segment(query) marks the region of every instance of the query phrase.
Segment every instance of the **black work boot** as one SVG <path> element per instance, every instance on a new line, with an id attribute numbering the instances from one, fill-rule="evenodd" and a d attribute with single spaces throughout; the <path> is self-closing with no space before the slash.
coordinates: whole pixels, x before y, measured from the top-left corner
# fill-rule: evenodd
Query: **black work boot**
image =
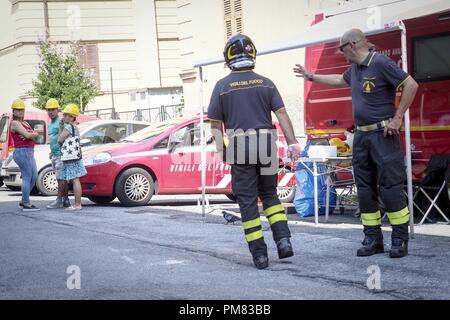
<path id="1" fill-rule="evenodd" d="M 364 233 L 365 237 L 362 243 L 364 245 L 357 250 L 357 256 L 371 256 L 375 254 L 384 252 L 383 235 L 381 230 L 381 226 L 364 226 Z"/>
<path id="2" fill-rule="evenodd" d="M 379 238 L 369 237 L 371 236 L 366 236 L 362 242 L 363 246 L 357 250 L 357 256 L 371 256 L 375 254 L 382 253 L 384 253 L 384 248 L 383 239 L 378 237 Z"/>
<path id="3" fill-rule="evenodd" d="M 253 257 L 253 261 L 257 269 L 264 269 L 268 267 L 269 263 L 268 257 L 267 254 L 264 254 L 256 256 Z"/>
<path id="4" fill-rule="evenodd" d="M 282 259 L 290 257 L 294 255 L 292 245 L 289 238 L 281 238 L 276 242 L 278 253 L 279 259 Z"/>
<path id="5" fill-rule="evenodd" d="M 409 223 L 406 223 L 398 225 L 392 225 L 392 245 L 389 254 L 391 258 L 400 258 L 405 256 L 408 254 L 408 250 L 409 230 L 408 232 Z"/>
<path id="6" fill-rule="evenodd" d="M 398 258 L 405 257 L 408 253 L 408 240 L 404 240 L 400 238 L 393 238 L 392 241 L 392 245 L 390 250 L 389 255 L 392 258 Z"/>

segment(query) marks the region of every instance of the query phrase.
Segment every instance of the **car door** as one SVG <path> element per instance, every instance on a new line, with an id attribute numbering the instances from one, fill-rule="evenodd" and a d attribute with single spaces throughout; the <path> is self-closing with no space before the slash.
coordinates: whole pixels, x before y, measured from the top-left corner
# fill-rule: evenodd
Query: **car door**
<path id="1" fill-rule="evenodd" d="M 195 122 L 182 127 L 174 131 L 170 136 L 168 153 L 162 156 L 162 172 L 163 178 L 161 182 L 161 187 L 166 190 L 176 193 L 199 193 L 201 189 L 201 156 L 200 133 L 199 123 Z M 214 174 L 214 154 L 215 146 L 211 143 L 207 148 L 206 186 L 212 185 Z M 205 122 L 205 126 L 210 126 L 210 124 Z"/>

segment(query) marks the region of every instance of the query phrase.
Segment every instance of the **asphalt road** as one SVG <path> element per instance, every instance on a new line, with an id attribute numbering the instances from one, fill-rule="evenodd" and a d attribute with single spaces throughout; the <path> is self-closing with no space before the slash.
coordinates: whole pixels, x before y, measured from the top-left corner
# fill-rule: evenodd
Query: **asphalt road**
<path id="1" fill-rule="evenodd" d="M 308 222 L 293 222 L 291 229 L 295 256 L 284 261 L 277 260 L 276 251 L 267 222 L 264 222 L 265 236 L 269 249 L 270 268 L 257 271 L 253 266 L 240 224 L 225 224 L 220 214 L 222 208 L 238 211 L 236 205 L 221 196 L 215 197 L 205 219 L 201 215 L 194 196 L 176 197 L 156 197 L 152 204 L 146 207 L 124 208 L 116 202 L 107 206 L 95 205 L 84 199 L 84 211 L 74 213 L 61 210 L 43 210 L 39 212 L 24 213 L 18 209 L 19 193 L 0 188 L 0 299 L 283 299 L 450 299 L 450 225 L 435 225 L 420 229 L 415 239 L 410 242 L 410 256 L 395 260 L 389 258 L 387 253 L 365 258 L 354 256 L 363 236 L 355 218 L 335 216 L 333 222 L 317 227 Z M 33 202 L 44 208 L 53 198 L 33 197 Z M 388 249 L 390 233 L 385 232 L 385 242 Z M 292 220 L 299 220 L 295 215 L 289 215 Z"/>

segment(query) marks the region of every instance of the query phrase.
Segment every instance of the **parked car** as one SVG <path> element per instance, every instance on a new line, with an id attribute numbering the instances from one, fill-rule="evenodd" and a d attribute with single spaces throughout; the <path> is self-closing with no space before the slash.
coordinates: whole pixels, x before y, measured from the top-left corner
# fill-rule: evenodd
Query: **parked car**
<path id="1" fill-rule="evenodd" d="M 81 178 L 83 196 L 88 198 L 93 202 L 102 204 L 110 202 L 117 197 L 123 206 L 136 206 L 148 204 L 153 194 L 201 194 L 201 170 L 200 120 L 198 116 L 192 118 L 174 119 L 153 125 L 130 136 L 121 142 L 93 148 L 86 152 L 83 160 L 87 170 L 87 175 Z M 207 119 L 204 126 L 207 144 L 206 191 L 211 194 L 224 194 L 234 200 L 231 184 L 230 165 L 223 162 L 221 156 L 216 153 L 215 141 L 207 138 L 212 136 L 210 123 Z M 282 201 L 292 202 L 295 192 L 295 174 L 280 161 L 279 192 Z M 279 158 L 283 160 L 284 154 L 285 140 L 278 123 L 274 123 L 277 128 L 278 134 Z"/>
<path id="2" fill-rule="evenodd" d="M 150 125 L 150 123 L 145 122 L 122 120 L 95 120 L 80 124 L 79 127 L 81 138 L 80 142 L 82 147 L 83 152 L 97 145 L 117 142 L 126 137 Z M 57 195 L 57 182 L 49 157 L 50 149 L 48 144 L 45 145 L 37 145 L 35 148 L 35 155 L 38 171 L 38 176 L 36 184 L 36 189 L 43 195 Z M 0 174 L 3 178 L 5 186 L 13 190 L 20 190 L 21 182 L 20 169 L 14 161 L 11 154 L 2 166 Z"/>
<path id="3" fill-rule="evenodd" d="M 39 133 L 39 137 L 35 141 L 37 145 L 49 144 L 49 139 L 46 125 L 50 120 L 46 111 L 32 107 L 28 107 L 26 110 L 24 119 L 28 122 L 35 131 Z M 1 115 L 0 120 L 0 169 L 3 163 L 11 153 L 14 147 L 9 132 L 10 123 L 12 120 L 12 112 L 8 112 Z M 96 120 L 96 117 L 85 115 L 81 115 L 76 119 L 80 123 Z M 3 183 L 3 178 L 0 176 L 0 187 Z"/>

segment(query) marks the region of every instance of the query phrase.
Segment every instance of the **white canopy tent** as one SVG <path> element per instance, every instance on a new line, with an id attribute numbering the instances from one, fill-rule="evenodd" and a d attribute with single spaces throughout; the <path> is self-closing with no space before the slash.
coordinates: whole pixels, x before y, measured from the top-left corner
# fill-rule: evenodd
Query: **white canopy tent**
<path id="1" fill-rule="evenodd" d="M 341 6 L 339 12 L 325 16 L 323 21 L 310 27 L 296 36 L 294 40 L 288 40 L 270 45 L 258 51 L 258 56 L 332 42 L 339 40 L 344 32 L 353 28 L 359 28 L 367 35 L 371 35 L 397 31 L 401 32 L 402 66 L 404 71 L 408 72 L 406 37 L 406 28 L 403 22 L 407 20 L 447 10 L 450 8 L 449 0 L 431 0 L 427 1 L 417 0 L 403 0 L 377 1 L 374 6 L 374 0 L 369 1 L 363 1 L 354 5 Z M 409 209 L 411 213 L 410 222 L 411 236 L 414 236 L 413 207 L 413 201 L 410 128 L 409 110 L 405 115 L 405 132 L 408 202 Z M 201 110 L 201 125 L 203 129 L 204 114 L 205 110 L 203 102 L 203 67 L 224 62 L 223 56 L 211 59 L 201 60 L 195 63 L 194 67 L 199 69 L 199 79 Z M 205 189 L 206 163 L 206 145 L 203 130 L 201 130 L 201 143 L 203 147 L 202 156 L 202 213 L 205 214 Z"/>

